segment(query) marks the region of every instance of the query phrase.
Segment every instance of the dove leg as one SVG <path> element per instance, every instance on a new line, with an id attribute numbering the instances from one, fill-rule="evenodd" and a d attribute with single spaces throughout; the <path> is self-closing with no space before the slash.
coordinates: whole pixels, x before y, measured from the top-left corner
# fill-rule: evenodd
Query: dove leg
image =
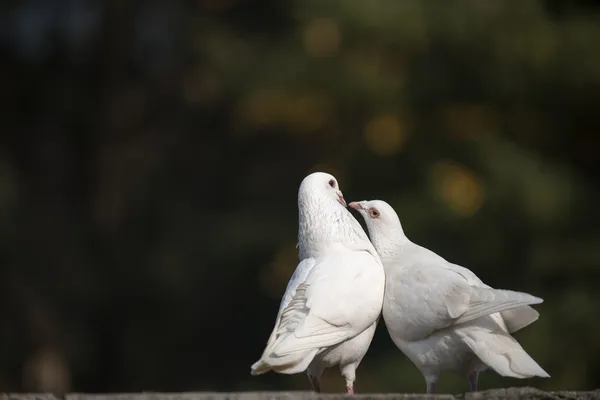
<path id="1" fill-rule="evenodd" d="M 308 377 L 314 392 L 320 393 L 321 391 L 320 384 L 320 380 L 318 377 L 310 375 L 310 373 L 309 372 Z"/>
<path id="2" fill-rule="evenodd" d="M 436 384 L 438 379 L 438 375 L 430 375 L 425 377 L 426 385 L 426 391 L 429 395 L 435 391 Z"/>
<path id="3" fill-rule="evenodd" d="M 478 390 L 478 377 L 479 373 L 476 369 L 467 375 L 467 379 L 468 387 L 470 392 L 473 392 Z"/>
<path id="4" fill-rule="evenodd" d="M 307 374 L 312 387 L 315 392 L 320 393 L 321 391 L 320 385 L 320 381 L 322 374 L 324 370 L 324 366 L 322 364 L 319 359 L 314 359 L 311 363 L 307 369 Z"/>
<path id="5" fill-rule="evenodd" d="M 355 371 L 357 367 L 358 366 L 354 364 L 350 364 L 344 366 L 340 365 L 340 369 L 342 375 L 346 381 L 347 392 L 350 396 L 355 394 L 353 385 L 356 378 Z"/>

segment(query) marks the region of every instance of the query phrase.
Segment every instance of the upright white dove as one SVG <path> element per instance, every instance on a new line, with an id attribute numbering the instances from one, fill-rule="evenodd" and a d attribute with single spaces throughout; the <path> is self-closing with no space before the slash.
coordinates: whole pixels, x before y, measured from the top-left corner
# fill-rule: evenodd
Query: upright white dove
<path id="1" fill-rule="evenodd" d="M 429 394 L 433 392 L 440 373 L 446 370 L 466 376 L 469 391 L 477 391 L 478 373 L 490 367 L 500 375 L 517 378 L 550 377 L 526 352 L 510 334 L 536 321 L 540 315 L 528 304 L 538 304 L 544 300 L 525 293 L 494 289 L 485 284 L 470 270 L 447 261 L 433 252 L 410 241 L 405 235 L 396 212 L 390 205 L 382 201 L 375 200 L 350 203 L 365 219 L 371 240 L 380 255 L 386 274 L 386 286 L 382 313 L 389 333 L 395 344 L 414 364 L 424 376 Z"/>
<path id="2" fill-rule="evenodd" d="M 281 302 L 273 330 L 261 357 L 251 368 L 251 375 L 259 375 L 271 371 L 287 374 L 299 373 L 306 370 L 314 390 L 320 391 L 320 378 L 324 369 L 339 364 L 349 394 L 354 394 L 355 371 L 370 345 L 382 307 L 385 284 L 385 276 L 383 266 L 377 253 L 361 226 L 348 210 L 337 180 L 331 175 L 319 172 L 308 175 L 301 183 L 298 194 L 299 221 L 298 244 L 300 262 L 291 278 Z"/>

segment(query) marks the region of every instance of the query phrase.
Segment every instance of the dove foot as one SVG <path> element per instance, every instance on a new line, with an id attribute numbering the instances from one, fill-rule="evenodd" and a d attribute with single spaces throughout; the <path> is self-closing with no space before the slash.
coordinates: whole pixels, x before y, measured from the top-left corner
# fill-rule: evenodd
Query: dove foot
<path id="1" fill-rule="evenodd" d="M 473 371 L 467 375 L 467 379 L 468 387 L 470 392 L 474 392 L 478 390 L 478 375 L 479 375 L 478 371 Z"/>
<path id="2" fill-rule="evenodd" d="M 349 385 L 348 387 L 347 385 L 347 394 L 351 396 L 354 396 L 355 394 L 354 390 L 353 385 Z"/>

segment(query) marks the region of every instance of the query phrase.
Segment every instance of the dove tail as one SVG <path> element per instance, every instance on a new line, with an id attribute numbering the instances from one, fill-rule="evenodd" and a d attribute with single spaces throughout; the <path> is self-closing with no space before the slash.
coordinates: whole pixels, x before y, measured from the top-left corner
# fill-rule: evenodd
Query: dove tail
<path id="1" fill-rule="evenodd" d="M 539 319 L 539 314 L 536 310 L 529 306 L 524 306 L 499 312 L 503 319 L 509 332 L 513 333 L 522 329 L 528 326 Z"/>
<path id="2" fill-rule="evenodd" d="M 497 332 L 491 332 L 486 329 L 480 329 L 476 327 L 472 327 L 458 332 L 462 339 L 477 356 L 486 364 L 501 375 L 520 379 L 529 378 L 536 376 L 547 378 L 551 376 L 535 362 L 533 359 L 509 333 L 503 331 Z"/>
<path id="3" fill-rule="evenodd" d="M 251 366 L 251 375 L 255 376 L 257 375 L 261 375 L 270 371 L 272 368 L 261 359 L 257 361 Z"/>
<path id="4" fill-rule="evenodd" d="M 260 375 L 270 371 L 285 374 L 294 374 L 302 372 L 306 370 L 317 354 L 318 350 L 307 351 L 299 352 L 283 356 L 283 357 L 263 357 L 251 366 L 251 375 Z"/>

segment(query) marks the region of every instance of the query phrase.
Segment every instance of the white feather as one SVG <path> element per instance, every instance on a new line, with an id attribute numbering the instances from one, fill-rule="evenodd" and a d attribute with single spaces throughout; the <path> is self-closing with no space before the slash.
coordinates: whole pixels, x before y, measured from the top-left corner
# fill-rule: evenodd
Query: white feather
<path id="1" fill-rule="evenodd" d="M 370 345 L 382 307 L 385 278 L 383 267 L 378 255 L 358 222 L 338 201 L 339 189 L 332 191 L 329 183 L 333 176 L 316 172 L 305 178 L 300 187 L 298 196 L 299 216 L 298 248 L 301 260 L 290 280 L 283 296 L 273 330 L 261 357 L 251 368 L 252 375 L 258 375 L 271 370 L 285 374 L 302 372 L 307 369 L 312 383 L 315 377 L 317 385 L 324 368 L 339 365 L 350 389 L 355 379 L 355 371 Z"/>
<path id="2" fill-rule="evenodd" d="M 500 375 L 517 378 L 531 378 L 535 376 L 544 377 L 549 377 L 548 373 L 539 366 L 525 351 L 521 346 L 507 331 L 506 327 L 502 323 L 502 318 L 497 315 L 482 318 L 475 324 L 469 324 L 465 326 L 456 327 L 454 330 L 459 338 L 478 356 L 481 361 L 493 369 Z"/>
<path id="3" fill-rule="evenodd" d="M 427 382 L 428 391 L 432 391 L 441 371 L 451 371 L 469 376 L 471 385 L 476 385 L 477 374 L 489 366 L 501 375 L 522 378 L 549 376 L 523 349 L 510 334 L 534 322 L 540 315 L 528 305 L 541 303 L 542 299 L 525 293 L 494 289 L 482 282 L 472 271 L 447 261 L 433 252 L 412 242 L 406 238 L 397 215 L 391 206 L 381 201 L 366 201 L 350 205 L 359 210 L 365 219 L 371 239 L 382 259 L 386 273 L 386 285 L 383 312 L 385 323 L 394 342 L 422 372 Z M 375 207 L 379 213 L 372 219 L 368 211 Z"/>

